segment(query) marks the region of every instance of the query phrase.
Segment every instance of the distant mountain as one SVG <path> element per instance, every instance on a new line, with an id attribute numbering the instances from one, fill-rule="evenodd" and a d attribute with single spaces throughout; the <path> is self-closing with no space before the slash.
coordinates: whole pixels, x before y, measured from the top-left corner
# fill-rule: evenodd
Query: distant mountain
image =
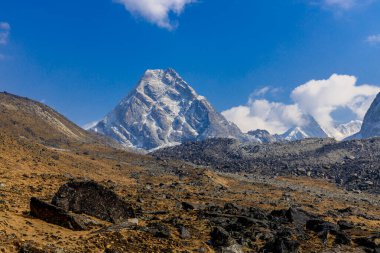
<path id="1" fill-rule="evenodd" d="M 351 136 L 359 132 L 361 128 L 363 122 L 359 120 L 352 120 L 350 122 L 338 125 L 336 128 L 340 136 L 336 136 L 336 139 L 341 140 L 349 136 Z"/>
<path id="2" fill-rule="evenodd" d="M 263 143 L 272 143 L 277 141 L 277 139 L 266 130 L 257 129 L 257 130 L 247 132 L 247 135 L 251 136 L 256 139 Z"/>
<path id="3" fill-rule="evenodd" d="M 305 119 L 306 123 L 302 126 L 297 126 L 290 129 L 284 133 L 279 135 L 275 135 L 274 137 L 279 141 L 293 141 L 300 140 L 308 138 L 328 138 L 328 134 L 324 131 L 312 116 L 307 116 Z"/>
<path id="4" fill-rule="evenodd" d="M 358 133 L 351 136 L 347 138 L 347 140 L 354 139 L 358 139 L 376 137 L 380 136 L 380 93 L 379 93 L 374 100 L 369 109 L 365 115 L 360 131 Z"/>
<path id="5" fill-rule="evenodd" d="M 137 85 L 131 93 L 125 98 L 102 120 L 90 130 L 110 137 L 127 147 L 133 147 L 148 150 L 179 144 L 186 141 L 202 140 L 215 137 L 238 138 L 243 138 L 243 135 L 236 125 L 227 121 L 224 117 L 215 110 L 205 97 L 198 95 L 192 87 L 188 84 L 172 69 L 165 70 L 147 70 Z"/>

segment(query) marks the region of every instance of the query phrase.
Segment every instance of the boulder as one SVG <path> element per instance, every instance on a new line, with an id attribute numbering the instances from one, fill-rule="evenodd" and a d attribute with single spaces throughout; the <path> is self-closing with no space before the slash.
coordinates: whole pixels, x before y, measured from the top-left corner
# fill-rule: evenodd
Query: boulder
<path id="1" fill-rule="evenodd" d="M 351 240 L 350 236 L 345 233 L 346 232 L 339 231 L 335 233 L 335 239 L 334 243 L 340 245 L 349 245 L 351 244 Z"/>
<path id="2" fill-rule="evenodd" d="M 87 230 L 87 228 L 78 216 L 73 215 L 58 207 L 45 202 L 33 197 L 32 197 L 30 201 L 30 212 L 31 216 L 38 218 L 47 222 L 73 230 L 77 230 L 78 231 L 83 230 Z"/>
<path id="3" fill-rule="evenodd" d="M 282 236 L 277 235 L 274 239 L 274 240 L 268 242 L 264 247 L 263 253 L 264 252 L 283 253 L 298 253 L 299 251 L 300 243 L 298 242 Z"/>
<path id="4" fill-rule="evenodd" d="M 171 234 L 169 229 L 168 226 L 160 222 L 156 222 L 158 223 L 153 223 L 149 224 L 146 230 L 144 230 L 154 235 L 155 237 L 160 238 L 166 238 L 166 239 L 171 237 Z"/>
<path id="5" fill-rule="evenodd" d="M 345 220 L 339 220 L 337 223 L 340 229 L 342 230 L 346 230 L 353 229 L 355 227 L 353 223 L 351 222 L 349 222 Z"/>
<path id="6" fill-rule="evenodd" d="M 244 251 L 242 249 L 241 245 L 237 244 L 233 244 L 235 245 L 230 245 L 232 246 L 222 248 L 221 252 L 222 251 L 224 253 L 244 253 Z"/>
<path id="7" fill-rule="evenodd" d="M 275 219 L 279 219 L 284 222 L 286 222 L 293 223 L 297 225 L 304 226 L 308 220 L 309 220 L 315 217 L 303 210 L 290 207 L 292 208 L 290 208 L 286 210 L 275 210 L 270 213 L 271 217 Z"/>
<path id="8" fill-rule="evenodd" d="M 306 228 L 309 230 L 311 230 L 318 233 L 328 231 L 337 231 L 337 226 L 329 222 L 324 221 L 319 219 L 311 219 L 313 220 L 308 220 L 306 223 Z"/>
<path id="9" fill-rule="evenodd" d="M 232 245 L 236 242 L 234 240 L 227 231 L 223 228 L 219 226 L 215 227 L 211 233 L 211 241 L 213 245 L 218 247 L 221 246 L 227 247 Z"/>
<path id="10" fill-rule="evenodd" d="M 188 211 L 192 210 L 196 210 L 197 209 L 197 205 L 187 202 L 182 202 L 181 205 L 183 210 Z"/>
<path id="11" fill-rule="evenodd" d="M 52 204 L 57 206 L 67 211 L 71 211 L 77 213 L 82 213 L 99 218 L 100 219 L 114 223 L 118 223 L 130 218 L 136 217 L 136 210 L 129 204 L 120 198 L 115 192 L 93 181 L 82 181 L 78 182 L 70 182 L 61 186 L 59 190 L 52 199 Z"/>
<path id="12" fill-rule="evenodd" d="M 360 246 L 367 248 L 373 249 L 374 250 L 380 248 L 380 242 L 379 244 L 380 234 L 379 236 L 375 236 L 363 237 L 356 238 L 355 237 L 354 242 Z"/>
<path id="13" fill-rule="evenodd" d="M 33 242 L 31 241 L 27 241 L 23 243 L 19 246 L 18 252 L 21 253 L 43 253 L 47 252 Z"/>
<path id="14" fill-rule="evenodd" d="M 191 237 L 191 235 L 187 228 L 183 226 L 180 226 L 179 229 L 181 239 L 190 239 Z"/>

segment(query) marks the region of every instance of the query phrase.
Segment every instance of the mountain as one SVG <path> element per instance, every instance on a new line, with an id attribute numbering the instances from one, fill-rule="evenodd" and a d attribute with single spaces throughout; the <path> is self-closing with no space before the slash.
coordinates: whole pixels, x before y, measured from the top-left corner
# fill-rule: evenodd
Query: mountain
<path id="1" fill-rule="evenodd" d="M 360 131 L 358 133 L 346 138 L 346 140 L 367 138 L 376 137 L 380 136 L 380 92 L 376 97 L 365 115 Z"/>
<path id="2" fill-rule="evenodd" d="M 75 144 L 98 144 L 120 148 L 120 145 L 115 142 L 111 139 L 93 133 L 87 132 L 66 118 L 62 115 L 46 105 L 27 98 L 18 96 L 5 92 L 0 92 L 0 126 L 1 132 L 12 138 L 20 139 L 21 138 L 35 141 L 47 146 L 58 147 L 69 146 Z"/>
<path id="3" fill-rule="evenodd" d="M 259 142 L 264 143 L 272 143 L 277 141 L 277 139 L 266 130 L 257 129 L 257 130 L 247 132 L 247 135 L 251 136 L 255 139 L 259 140 Z"/>
<path id="4" fill-rule="evenodd" d="M 243 135 L 237 126 L 229 122 L 220 114 L 215 110 L 205 97 L 198 95 L 193 88 L 182 79 L 174 70 L 170 68 L 166 70 L 147 70 L 133 91 L 117 105 L 107 116 L 90 130 L 113 138 L 124 146 L 148 150 L 179 144 L 187 141 L 200 140 L 215 137 L 241 138 Z"/>
<path id="5" fill-rule="evenodd" d="M 305 120 L 306 122 L 307 123 L 302 126 L 297 126 L 290 129 L 284 133 L 280 135 L 275 135 L 275 138 L 280 141 L 293 141 L 300 140 L 308 138 L 328 138 L 328 136 L 326 133 L 320 126 L 312 116 L 306 116 Z"/>
<path id="6" fill-rule="evenodd" d="M 351 136 L 359 132 L 361 128 L 363 122 L 359 120 L 352 120 L 350 122 L 338 125 L 336 128 L 339 134 L 339 136 L 336 136 L 336 139 L 341 140 L 349 136 Z"/>
<path id="7" fill-rule="evenodd" d="M 300 127 L 294 127 L 288 130 L 284 133 L 280 135 L 275 135 L 275 138 L 278 140 L 293 141 L 300 140 L 312 137 L 310 136 Z"/>

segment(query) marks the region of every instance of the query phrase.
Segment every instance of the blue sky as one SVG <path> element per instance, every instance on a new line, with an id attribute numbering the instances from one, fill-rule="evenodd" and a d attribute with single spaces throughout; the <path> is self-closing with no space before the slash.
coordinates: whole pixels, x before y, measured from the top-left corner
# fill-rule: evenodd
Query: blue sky
<path id="1" fill-rule="evenodd" d="M 297 99 L 292 92 L 295 88 L 313 79 L 317 80 L 328 79 L 334 73 L 354 76 L 359 79 L 354 86 L 363 84 L 380 85 L 380 1 L 373 0 L 202 0 L 195 2 L 191 0 L 103 0 L 91 1 L 5 0 L 0 3 L 0 71 L 0 89 L 44 102 L 80 125 L 101 118 L 117 104 L 133 88 L 145 69 L 173 67 L 201 94 L 207 97 L 219 112 L 240 106 L 249 106 L 255 94 L 270 104 L 274 102 L 290 105 Z M 372 98 L 374 92 L 357 92 Z M 259 92 L 264 88 L 266 92 Z"/>

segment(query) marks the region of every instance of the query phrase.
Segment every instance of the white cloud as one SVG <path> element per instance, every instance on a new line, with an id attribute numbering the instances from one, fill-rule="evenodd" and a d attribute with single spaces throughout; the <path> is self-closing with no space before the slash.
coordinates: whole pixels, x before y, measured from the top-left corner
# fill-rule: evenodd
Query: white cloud
<path id="1" fill-rule="evenodd" d="M 299 105 L 305 112 L 313 116 L 320 125 L 332 135 L 336 135 L 332 113 L 338 109 L 344 108 L 348 109 L 356 115 L 356 119 L 362 120 L 365 114 L 376 95 L 380 91 L 380 87 L 369 85 L 357 85 L 357 78 L 353 76 L 333 74 L 328 80 L 314 80 L 310 81 L 305 84 L 298 87 L 293 90 L 291 97 L 295 103 Z"/>
<path id="2" fill-rule="evenodd" d="M 10 29 L 10 27 L 9 23 L 5 22 L 0 22 L 0 45 L 6 45 L 8 43 L 8 39 L 11 27 Z"/>
<path id="3" fill-rule="evenodd" d="M 249 130 L 262 129 L 268 130 L 271 133 L 282 133 L 296 125 L 303 124 L 303 114 L 297 104 L 288 105 L 281 103 L 271 102 L 265 99 L 255 100 L 250 99 L 247 105 L 235 107 L 221 113 L 229 120 L 238 125 L 243 132 L 248 132 Z"/>
<path id="4" fill-rule="evenodd" d="M 116 2 L 124 5 L 127 10 L 134 15 L 140 16 L 152 23 L 156 24 L 160 27 L 165 28 L 170 30 L 174 29 L 177 25 L 175 21 L 171 20 L 170 16 L 171 14 L 180 15 L 183 11 L 186 5 L 196 2 L 196 0 L 113 0 Z"/>
<path id="5" fill-rule="evenodd" d="M 371 35 L 367 37 L 366 42 L 367 42 L 372 45 L 380 44 L 380 34 L 374 34 L 376 35 Z"/>
<path id="6" fill-rule="evenodd" d="M 256 96 L 262 96 L 266 94 L 270 91 L 270 87 L 266 86 L 264 87 L 259 89 L 255 91 L 254 91 L 253 95 Z"/>
<path id="7" fill-rule="evenodd" d="M 269 86 L 265 86 L 261 88 L 254 91 L 251 95 L 252 96 L 260 97 L 264 96 L 268 94 L 275 94 L 279 92 L 281 90 L 278 88 L 274 88 Z"/>
<path id="8" fill-rule="evenodd" d="M 222 113 L 226 118 L 239 126 L 244 132 L 257 129 L 265 129 L 272 133 L 282 133 L 288 129 L 295 126 L 303 126 L 305 123 L 305 115 L 312 115 L 320 125 L 332 136 L 339 138 L 340 133 L 335 128 L 335 123 L 337 119 L 333 118 L 333 112 L 339 109 L 346 109 L 352 112 L 356 119 L 362 120 L 365 114 L 376 95 L 380 91 L 380 87 L 371 85 L 357 85 L 357 78 L 353 76 L 333 74 L 329 79 L 323 80 L 312 80 L 295 88 L 291 94 L 293 104 L 287 104 L 271 102 L 267 100 L 255 100 L 250 98 L 247 104 L 232 108 Z"/>

